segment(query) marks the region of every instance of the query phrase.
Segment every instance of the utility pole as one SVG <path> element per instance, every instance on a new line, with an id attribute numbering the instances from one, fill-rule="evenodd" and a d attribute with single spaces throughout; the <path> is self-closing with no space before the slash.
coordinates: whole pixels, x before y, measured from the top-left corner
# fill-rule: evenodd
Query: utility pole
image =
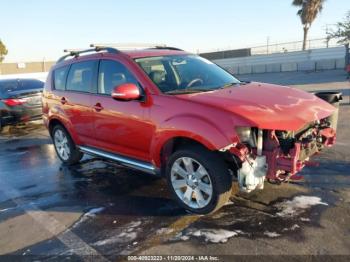
<path id="1" fill-rule="evenodd" d="M 333 26 L 336 24 L 327 24 L 325 25 L 326 39 L 326 47 L 329 48 L 329 43 L 331 39 L 331 37 L 329 35 L 330 32 L 329 31 L 330 27 L 329 29 L 329 26 Z"/>
<path id="2" fill-rule="evenodd" d="M 350 63 L 350 54 L 349 43 L 345 44 L 345 53 L 346 51 L 345 56 L 345 67 L 347 67 Z"/>
<path id="3" fill-rule="evenodd" d="M 46 72 L 46 61 L 45 57 L 43 57 L 42 64 L 42 72 Z"/>
<path id="4" fill-rule="evenodd" d="M 329 48 L 329 40 L 330 42 L 329 29 L 328 24 L 326 24 L 326 29 L 325 27 L 326 33 L 326 48 Z"/>
<path id="5" fill-rule="evenodd" d="M 266 53 L 269 54 L 269 42 L 270 38 L 271 37 L 267 36 L 266 47 Z"/>

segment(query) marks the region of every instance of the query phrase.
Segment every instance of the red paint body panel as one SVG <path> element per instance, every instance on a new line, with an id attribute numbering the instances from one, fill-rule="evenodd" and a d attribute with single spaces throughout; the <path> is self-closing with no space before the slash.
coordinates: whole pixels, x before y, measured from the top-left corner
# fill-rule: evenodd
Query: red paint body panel
<path id="1" fill-rule="evenodd" d="M 154 128 L 151 124 L 145 121 L 144 115 L 148 113 L 148 108 L 138 101 L 128 101 L 130 102 L 117 101 L 109 96 L 94 96 L 92 98 L 93 104 L 99 103 L 103 106 L 103 110 L 95 113 L 93 124 L 95 139 L 89 142 L 91 146 L 113 152 L 117 152 L 123 155 L 130 156 L 141 160 L 150 161 L 150 154 L 149 154 L 152 135 Z"/>
<path id="2" fill-rule="evenodd" d="M 328 103 L 309 93 L 294 88 L 262 83 L 251 83 L 245 85 L 237 86 L 225 89 L 188 95 L 181 95 L 182 98 L 214 106 L 223 110 L 231 112 L 244 117 L 254 123 L 256 127 L 263 129 L 282 130 L 288 130 L 295 131 L 301 128 L 307 123 L 327 117 L 335 111 L 335 108 Z"/>
<path id="3" fill-rule="evenodd" d="M 310 122 L 328 117 L 335 111 L 334 107 L 313 95 L 297 89 L 267 84 L 251 83 L 209 92 L 183 95 L 166 95 L 161 93 L 157 87 L 140 67 L 132 59 L 149 56 L 178 55 L 183 55 L 187 52 L 168 50 L 144 50 L 142 51 L 129 51 L 118 54 L 100 53 L 71 59 L 60 63 L 52 68 L 45 86 L 43 101 L 44 122 L 49 128 L 51 121 L 59 121 L 68 131 L 77 145 L 86 145 L 149 162 L 159 168 L 161 167 L 161 151 L 165 144 L 172 139 L 182 137 L 194 140 L 211 150 L 220 150 L 232 145 L 231 152 L 244 161 L 242 154 L 248 153 L 246 148 L 241 147 L 235 130 L 236 126 L 253 127 L 271 130 L 298 130 Z M 143 100 L 123 101 L 117 101 L 108 95 L 99 95 L 95 93 L 87 93 L 52 90 L 52 71 L 60 67 L 80 61 L 106 59 L 118 61 L 124 65 L 133 75 L 143 88 Z M 280 148 L 275 151 L 265 152 L 269 159 L 269 164 L 273 167 L 270 172 L 270 177 L 274 176 L 279 166 L 286 165 L 292 173 L 300 170 L 301 166 L 297 159 L 299 152 L 297 148 L 293 157 L 287 160 L 282 158 Z M 331 131 L 323 131 L 329 145 L 334 144 Z"/>

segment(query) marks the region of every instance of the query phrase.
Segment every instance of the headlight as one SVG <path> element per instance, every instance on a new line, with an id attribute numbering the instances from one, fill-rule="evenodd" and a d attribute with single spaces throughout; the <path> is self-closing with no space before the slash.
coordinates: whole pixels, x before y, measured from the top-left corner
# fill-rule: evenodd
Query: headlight
<path id="1" fill-rule="evenodd" d="M 236 127 L 235 129 L 240 141 L 240 142 L 249 144 L 252 147 L 256 147 L 256 144 L 257 142 L 255 129 L 251 127 Z"/>
<path id="2" fill-rule="evenodd" d="M 252 135 L 252 131 L 250 127 L 236 127 L 236 132 L 241 142 L 249 142 L 251 139 Z"/>

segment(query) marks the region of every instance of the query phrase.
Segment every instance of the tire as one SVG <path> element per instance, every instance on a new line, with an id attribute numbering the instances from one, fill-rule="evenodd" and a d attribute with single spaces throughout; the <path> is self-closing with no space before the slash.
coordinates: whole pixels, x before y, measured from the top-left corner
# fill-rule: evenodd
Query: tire
<path id="1" fill-rule="evenodd" d="M 79 162 L 83 156 L 82 152 L 78 150 L 71 137 L 64 127 L 60 125 L 57 125 L 53 128 L 52 133 L 52 138 L 53 142 L 57 155 L 64 164 L 73 165 Z"/>
<path id="2" fill-rule="evenodd" d="M 191 145 L 179 149 L 172 154 L 167 162 L 166 171 L 167 182 L 173 198 L 177 201 L 180 206 L 193 213 L 200 214 L 209 214 L 214 212 L 221 208 L 230 199 L 232 188 L 232 178 L 225 163 L 216 152 L 212 152 L 201 146 L 195 145 Z M 192 169 L 190 163 L 192 161 Z"/>
<path id="3" fill-rule="evenodd" d="M 9 132 L 9 128 L 11 128 L 7 125 L 3 125 L 3 123 L 0 117 L 0 133 L 5 133 Z"/>

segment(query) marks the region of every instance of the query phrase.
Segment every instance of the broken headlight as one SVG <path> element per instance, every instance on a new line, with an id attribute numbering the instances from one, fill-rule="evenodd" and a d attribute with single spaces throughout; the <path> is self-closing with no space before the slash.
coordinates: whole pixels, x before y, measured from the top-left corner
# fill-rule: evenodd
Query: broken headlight
<path id="1" fill-rule="evenodd" d="M 236 127 L 235 129 L 238 137 L 239 137 L 240 142 L 248 144 L 252 147 L 255 147 L 256 143 L 256 135 L 254 131 L 251 127 Z"/>

